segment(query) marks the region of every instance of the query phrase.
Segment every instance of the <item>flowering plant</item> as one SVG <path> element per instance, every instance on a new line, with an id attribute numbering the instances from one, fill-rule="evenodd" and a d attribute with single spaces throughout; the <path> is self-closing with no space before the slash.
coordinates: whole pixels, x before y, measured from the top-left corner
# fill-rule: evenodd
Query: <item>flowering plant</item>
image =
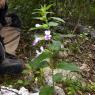
<path id="1" fill-rule="evenodd" d="M 48 17 L 48 13 L 50 15 L 53 13 L 48 11 L 52 6 L 53 5 L 47 5 L 49 6 L 43 5 L 45 6 L 41 6 L 41 8 L 36 10 L 38 12 L 34 12 L 40 16 L 38 17 L 36 17 L 34 18 L 43 22 L 40 24 L 39 23 L 35 24 L 35 27 L 31 28 L 30 27 L 30 31 L 37 31 L 35 30 L 40 31 L 40 30 L 44 31 L 44 35 L 43 32 L 42 32 L 41 36 L 38 31 L 37 33 L 39 34 L 36 35 L 34 40 L 32 44 L 34 46 L 36 46 L 43 41 L 44 41 L 44 45 L 42 47 L 42 43 L 39 47 L 40 47 L 40 51 L 38 50 L 36 50 L 36 56 L 35 58 L 31 60 L 30 64 L 32 68 L 32 70 L 37 70 L 39 68 L 41 71 L 41 72 L 42 73 L 42 69 L 43 65 L 45 65 L 45 63 L 49 63 L 47 64 L 52 70 L 52 78 L 53 82 L 52 84 L 53 88 L 52 89 L 51 94 L 48 95 L 53 95 L 53 93 L 52 93 L 54 89 L 55 86 L 54 83 L 56 79 L 53 79 L 60 76 L 53 77 L 54 74 L 53 73 L 54 68 L 58 68 L 72 71 L 79 71 L 79 70 L 76 66 L 72 64 L 68 64 L 67 62 L 61 61 L 62 62 L 57 61 L 56 56 L 60 50 L 64 47 L 62 43 L 61 44 L 61 40 L 56 39 L 55 35 L 57 35 L 57 33 L 55 33 L 52 31 L 54 27 L 58 26 L 60 23 L 64 23 L 65 21 L 62 19 L 58 17 Z M 46 89 L 50 90 L 52 88 L 46 87 Z M 44 94 L 40 94 L 40 95 L 44 95 Z M 42 93 L 44 91 L 40 92 Z M 40 75 L 43 76 L 41 75 L 43 74 Z"/>

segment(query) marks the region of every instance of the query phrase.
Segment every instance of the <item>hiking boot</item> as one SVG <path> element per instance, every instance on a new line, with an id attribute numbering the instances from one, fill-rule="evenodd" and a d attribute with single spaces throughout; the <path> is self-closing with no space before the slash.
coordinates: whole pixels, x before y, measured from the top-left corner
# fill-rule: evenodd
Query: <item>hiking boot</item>
<path id="1" fill-rule="evenodd" d="M 9 74 L 11 75 L 15 74 L 19 74 L 23 71 L 24 67 L 22 60 L 18 59 L 13 59 L 5 58 L 5 59 L 0 65 L 0 72 L 1 76 L 3 74 Z"/>

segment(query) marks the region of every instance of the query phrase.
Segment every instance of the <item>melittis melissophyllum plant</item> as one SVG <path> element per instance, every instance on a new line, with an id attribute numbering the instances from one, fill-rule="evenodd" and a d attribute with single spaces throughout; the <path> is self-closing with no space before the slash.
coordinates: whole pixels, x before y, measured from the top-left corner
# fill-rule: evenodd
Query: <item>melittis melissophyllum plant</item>
<path id="1" fill-rule="evenodd" d="M 55 85 L 53 84 L 57 81 L 58 81 L 62 80 L 60 76 L 61 75 L 56 74 L 55 76 L 53 73 L 54 69 L 57 68 L 73 71 L 79 71 L 79 70 L 75 65 L 67 63 L 67 62 L 62 61 L 60 62 L 61 61 L 56 61 L 56 56 L 61 49 L 63 49 L 62 45 L 61 40 L 56 39 L 57 37 L 55 36 L 58 36 L 56 32 L 55 34 L 53 30 L 55 26 L 56 28 L 60 23 L 64 23 L 66 22 L 62 19 L 58 17 L 51 17 L 50 15 L 54 14 L 52 13 L 54 12 L 49 12 L 49 9 L 53 6 L 51 5 L 47 5 L 49 6 L 44 5 L 43 7 L 42 5 L 40 9 L 36 9 L 36 12 L 33 13 L 38 15 L 39 16 L 34 18 L 38 20 L 39 21 L 40 19 L 41 23 L 40 24 L 38 23 L 35 24 L 35 27 L 31 28 L 30 31 L 35 31 L 33 32 L 37 31 L 36 34 L 35 36 L 34 34 L 34 40 L 32 44 L 33 47 L 37 47 L 36 46 L 40 48 L 39 50 L 36 50 L 36 57 L 33 59 L 32 59 L 30 63 L 32 70 L 35 70 L 40 69 L 42 73 L 43 69 L 41 69 L 45 66 L 49 66 L 51 68 L 52 72 L 52 78 L 53 82 L 51 87 L 45 86 L 42 89 L 40 93 L 40 95 L 53 95 L 54 87 Z M 42 43 L 41 45 L 41 42 L 44 42 L 44 44 Z M 38 33 L 41 32 L 43 33 Z M 44 93 L 46 94 L 43 94 Z"/>

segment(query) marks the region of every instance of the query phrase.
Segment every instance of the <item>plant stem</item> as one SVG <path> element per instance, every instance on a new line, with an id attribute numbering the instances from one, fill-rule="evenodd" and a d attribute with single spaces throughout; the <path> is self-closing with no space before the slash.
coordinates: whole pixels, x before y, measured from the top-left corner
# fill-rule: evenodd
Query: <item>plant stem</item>
<path id="1" fill-rule="evenodd" d="M 55 86 L 54 81 L 53 72 L 54 74 L 54 69 L 52 67 L 52 77 L 53 85 L 53 89 Z"/>
<path id="2" fill-rule="evenodd" d="M 50 67 L 52 71 L 52 81 L 53 83 L 52 82 L 53 89 L 55 89 L 54 76 L 53 78 L 54 72 L 54 62 L 51 58 L 51 63 Z M 54 92 L 55 92 L 56 91 L 54 91 Z"/>

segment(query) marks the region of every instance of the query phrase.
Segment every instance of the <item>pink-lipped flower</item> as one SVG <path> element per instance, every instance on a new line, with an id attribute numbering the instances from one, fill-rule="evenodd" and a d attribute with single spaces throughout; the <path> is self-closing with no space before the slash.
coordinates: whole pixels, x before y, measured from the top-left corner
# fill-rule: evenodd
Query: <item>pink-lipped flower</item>
<path id="1" fill-rule="evenodd" d="M 42 39 L 39 37 L 35 37 L 35 40 L 34 40 L 32 45 L 34 46 Z"/>
<path id="2" fill-rule="evenodd" d="M 51 31 L 50 30 L 46 30 L 45 33 L 45 37 L 44 35 L 45 40 L 50 40 L 52 36 L 51 33 Z"/>

